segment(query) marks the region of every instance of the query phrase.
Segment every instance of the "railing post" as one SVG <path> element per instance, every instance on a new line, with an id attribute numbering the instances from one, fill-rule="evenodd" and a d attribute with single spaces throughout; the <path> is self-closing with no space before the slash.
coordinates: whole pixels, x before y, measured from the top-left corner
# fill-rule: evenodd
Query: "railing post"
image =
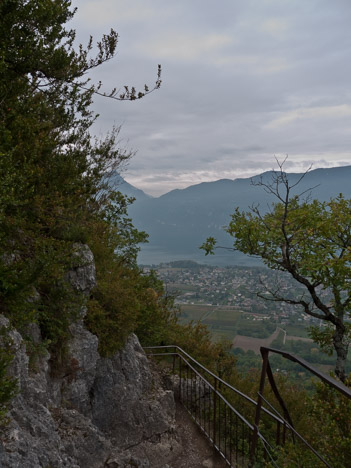
<path id="1" fill-rule="evenodd" d="M 262 369 L 257 402 L 252 399 L 219 378 L 195 360 L 188 354 L 180 348 L 172 346 L 180 352 L 173 353 L 173 369 L 177 370 L 176 358 L 179 357 L 179 397 L 190 414 L 193 410 L 192 405 L 194 380 L 192 377 L 193 373 L 201 379 L 203 391 L 203 412 L 204 422 L 202 428 L 201 415 L 201 382 L 198 386 L 195 377 L 195 401 L 199 398 L 199 409 L 200 417 L 198 423 L 215 447 L 232 467 L 232 458 L 235 457 L 235 466 L 242 466 L 241 462 L 245 459 L 247 462 L 247 442 L 249 446 L 249 458 L 247 468 L 254 468 L 258 442 L 262 436 L 259 431 L 260 415 L 263 412 L 270 415 L 277 423 L 276 435 L 277 445 L 286 443 L 288 435 L 297 436 L 316 457 L 328 468 L 332 468 L 324 458 L 295 430 L 287 409 L 278 391 L 268 357 L 270 352 L 279 354 L 288 359 L 301 365 L 324 382 L 351 400 L 351 390 L 343 384 L 321 373 L 302 359 L 279 350 L 271 348 L 261 347 L 262 361 Z M 226 386 L 252 404 L 256 405 L 255 422 L 251 424 L 219 393 L 222 385 Z M 279 414 L 263 396 L 266 375 L 270 383 L 272 390 L 284 412 L 285 418 L 281 418 Z M 165 355 L 160 352 L 155 352 L 150 350 L 168 350 L 171 346 L 157 346 L 144 348 L 149 356 L 158 356 Z M 224 455 L 221 449 L 223 442 L 223 433 L 221 405 L 221 401 L 230 408 L 229 419 L 229 440 L 227 440 L 228 432 L 227 407 L 224 405 Z M 211 376 L 211 380 L 207 380 L 201 376 L 193 366 L 199 366 L 203 371 Z M 262 441 L 265 449 L 264 454 L 265 459 L 269 460 L 270 455 L 266 446 L 266 442 L 263 437 Z M 264 401 L 273 410 L 273 414 L 262 405 Z M 227 455 L 227 443 L 229 443 L 229 461 Z M 197 409 L 195 409 L 195 421 L 197 418 Z M 239 435 L 240 424 L 243 429 Z M 236 420 L 233 426 L 233 414 Z M 189 386 L 189 372 L 191 381 Z M 206 421 L 208 430 L 206 432 Z M 246 428 L 250 433 L 245 432 Z M 189 399 L 189 389 L 191 394 Z"/>
<path id="2" fill-rule="evenodd" d="M 213 441 L 216 446 L 216 422 L 217 404 L 217 379 L 215 379 L 214 386 L 213 409 L 214 407 L 213 412 L 214 416 L 213 421 Z"/>
<path id="3" fill-rule="evenodd" d="M 281 426 L 279 421 L 277 422 L 277 426 L 276 441 L 277 445 L 280 445 L 280 428 L 281 430 L 280 426 Z"/>
<path id="4" fill-rule="evenodd" d="M 250 468 L 254 466 L 254 462 L 255 454 L 256 449 L 258 440 L 258 432 L 259 428 L 260 416 L 262 404 L 262 396 L 264 389 L 266 375 L 267 371 L 268 359 L 268 351 L 264 349 L 263 351 L 261 348 L 262 358 L 263 358 L 261 376 L 260 380 L 260 384 L 256 409 L 254 428 L 250 453 L 250 459 L 249 466 Z"/>
<path id="5" fill-rule="evenodd" d="M 179 401 L 182 401 L 182 360 L 180 354 L 179 357 Z"/>

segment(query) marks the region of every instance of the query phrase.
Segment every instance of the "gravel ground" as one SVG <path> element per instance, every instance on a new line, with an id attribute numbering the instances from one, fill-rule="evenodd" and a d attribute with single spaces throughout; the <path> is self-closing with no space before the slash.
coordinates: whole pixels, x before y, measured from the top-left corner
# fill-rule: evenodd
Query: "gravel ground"
<path id="1" fill-rule="evenodd" d="M 177 403 L 176 419 L 177 431 L 182 440 L 182 445 L 184 448 L 182 455 L 172 462 L 169 468 L 227 468 L 228 466 L 224 460 L 214 449 L 198 427 L 192 420 L 190 416 L 181 404 Z"/>

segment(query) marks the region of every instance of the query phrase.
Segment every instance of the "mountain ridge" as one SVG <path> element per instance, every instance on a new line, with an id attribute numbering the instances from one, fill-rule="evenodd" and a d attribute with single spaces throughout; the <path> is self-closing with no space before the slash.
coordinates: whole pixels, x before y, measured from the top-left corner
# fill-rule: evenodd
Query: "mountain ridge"
<path id="1" fill-rule="evenodd" d="M 275 171 L 271 170 L 249 177 L 240 177 L 233 179 L 227 178 L 223 178 L 211 181 L 205 181 L 190 185 L 184 188 L 176 188 L 158 196 L 153 196 L 140 189 L 126 181 L 123 177 L 118 174 L 115 175 L 113 182 L 117 184 L 117 189 L 129 196 L 133 193 L 143 195 L 149 199 L 160 199 L 168 196 L 172 194 L 178 194 L 182 192 L 188 192 L 200 187 L 208 186 L 207 187 L 226 183 L 230 184 L 235 183 L 245 183 L 257 180 L 262 177 L 274 174 Z M 312 169 L 307 172 L 285 172 L 290 177 L 300 177 L 305 174 L 309 177 L 319 176 L 321 174 L 327 174 L 330 172 L 342 174 L 344 175 L 345 171 L 350 171 L 351 175 L 351 165 L 347 165 L 345 166 L 340 166 L 329 168 L 320 168 Z"/>
<path id="2" fill-rule="evenodd" d="M 236 251 L 234 255 L 227 252 L 216 254 L 213 258 L 205 257 L 199 247 L 208 236 L 216 237 L 220 245 L 231 247 L 231 239 L 225 232 L 223 227 L 229 224 L 232 214 L 237 206 L 241 210 L 248 211 L 252 205 L 259 205 L 264 213 L 272 203 L 277 201 L 259 186 L 260 181 L 268 183 L 275 171 L 267 171 L 254 177 L 233 179 L 220 179 L 210 182 L 202 182 L 183 189 L 176 189 L 157 197 L 152 197 L 134 192 L 125 194 L 135 196 L 136 200 L 129 210 L 131 216 L 135 225 L 138 229 L 145 230 L 149 235 L 149 244 L 141 248 L 140 263 L 158 263 L 164 261 L 180 260 L 185 258 L 197 261 L 224 264 L 236 264 L 243 265 L 252 264 L 252 260 Z M 326 201 L 343 193 L 346 198 L 351 198 L 351 165 L 332 168 L 318 168 L 307 172 L 301 180 L 303 173 L 286 173 L 292 186 L 301 178 L 300 182 L 292 191 L 292 196 L 306 191 L 305 197 L 311 192 L 311 196 L 322 201 Z M 128 183 L 127 188 L 133 187 Z"/>

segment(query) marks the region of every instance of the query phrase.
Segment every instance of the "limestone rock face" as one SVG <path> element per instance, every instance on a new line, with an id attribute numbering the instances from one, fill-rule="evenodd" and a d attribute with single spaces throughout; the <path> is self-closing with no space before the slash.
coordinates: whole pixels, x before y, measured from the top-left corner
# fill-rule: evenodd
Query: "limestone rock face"
<path id="1" fill-rule="evenodd" d="M 131 335 L 123 349 L 110 358 L 102 358 L 98 352 L 98 338 L 84 328 L 83 320 L 71 325 L 72 338 L 69 344 L 69 356 L 66 368 L 60 377 L 53 377 L 50 371 L 49 352 L 40 357 L 35 370 L 30 370 L 26 347 L 20 334 L 15 330 L 10 332 L 16 351 L 9 373 L 18 379 L 19 393 L 14 399 L 9 414 L 11 421 L 1 434 L 0 449 L 0 468 L 11 468 L 67 467 L 74 468 L 125 468 L 129 467 L 160 468 L 170 467 L 169 461 L 182 450 L 175 429 L 175 405 L 173 391 L 164 389 L 157 374 L 153 372 L 136 336 Z M 77 288 L 86 293 L 96 283 L 92 254 L 84 247 L 84 265 L 76 268 L 70 277 Z M 8 320 L 0 315 L 0 326 L 8 326 Z M 33 324 L 33 334 L 40 340 L 40 331 Z"/>
<path id="2" fill-rule="evenodd" d="M 50 377 L 49 355 L 42 357 L 39 372 L 31 373 L 28 368 L 28 358 L 21 336 L 15 331 L 11 333 L 17 350 L 15 358 L 11 366 L 10 373 L 18 378 L 20 393 L 13 401 L 10 413 L 11 422 L 2 435 L 0 446 L 0 466 L 4 468 L 75 467 L 146 467 L 164 467 L 165 461 L 181 451 L 174 429 L 175 407 L 173 392 L 162 388 L 157 376 L 152 372 L 148 361 L 135 335 L 130 336 L 124 349 L 110 358 L 101 358 L 97 352 L 97 338 L 78 324 L 71 328 L 74 333 L 70 349 L 71 371 L 61 378 Z M 5 324 L 7 320 L 2 317 L 0 323 Z"/>
<path id="3" fill-rule="evenodd" d="M 77 266 L 72 270 L 68 274 L 68 278 L 72 285 L 78 290 L 82 292 L 87 296 L 91 290 L 96 284 L 96 273 L 94 259 L 93 254 L 88 246 L 84 244 L 75 244 L 74 247 L 75 247 L 74 256 L 77 260 Z"/>

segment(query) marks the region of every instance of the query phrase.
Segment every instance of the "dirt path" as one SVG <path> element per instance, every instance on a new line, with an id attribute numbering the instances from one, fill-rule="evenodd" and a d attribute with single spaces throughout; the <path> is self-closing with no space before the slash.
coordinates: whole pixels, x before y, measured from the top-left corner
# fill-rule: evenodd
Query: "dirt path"
<path id="1" fill-rule="evenodd" d="M 181 404 L 177 402 L 176 411 L 176 422 L 177 432 L 181 435 L 183 452 L 180 456 L 169 464 L 169 468 L 227 468 L 227 465 L 222 457 L 215 451 L 197 426 L 193 421 L 190 416 Z"/>

